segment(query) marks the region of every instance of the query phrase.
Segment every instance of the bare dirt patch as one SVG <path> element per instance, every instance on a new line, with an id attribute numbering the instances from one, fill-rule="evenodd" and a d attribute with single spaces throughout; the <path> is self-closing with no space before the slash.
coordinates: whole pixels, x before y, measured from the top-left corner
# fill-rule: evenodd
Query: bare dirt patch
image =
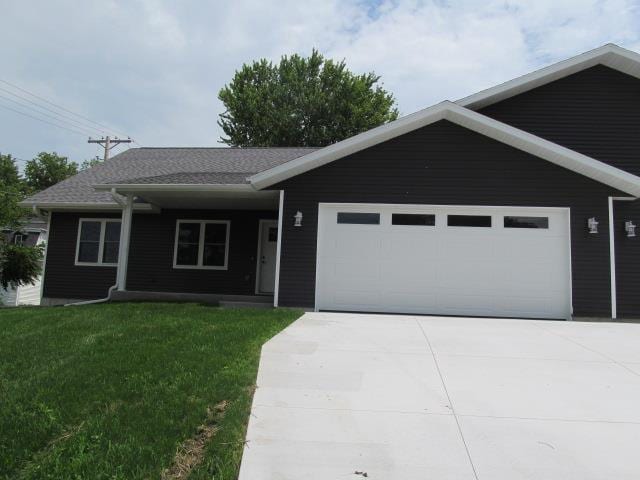
<path id="1" fill-rule="evenodd" d="M 206 446 L 210 440 L 218 431 L 218 424 L 224 415 L 225 411 L 229 403 L 225 400 L 212 407 L 208 407 L 206 420 L 203 424 L 199 426 L 194 436 L 186 440 L 178 446 L 171 466 L 163 471 L 161 477 L 162 480 L 171 480 L 186 479 L 194 468 L 202 462 Z"/>

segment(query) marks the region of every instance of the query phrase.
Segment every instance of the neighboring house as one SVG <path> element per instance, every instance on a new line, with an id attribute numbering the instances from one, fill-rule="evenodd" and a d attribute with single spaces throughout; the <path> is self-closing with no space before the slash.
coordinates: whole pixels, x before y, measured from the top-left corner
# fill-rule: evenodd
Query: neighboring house
<path id="1" fill-rule="evenodd" d="M 322 149 L 280 148 L 134 148 L 37 194 L 23 203 L 49 214 L 50 224 L 43 301 L 48 304 L 106 297 L 111 286 L 118 284 L 113 298 L 157 297 L 245 301 L 263 299 L 277 305 L 332 310 L 547 318 L 640 316 L 640 239 L 634 238 L 634 225 L 640 222 L 640 64 L 640 55 L 613 45 L 607 45 L 455 102 L 447 101 Z"/>
<path id="2" fill-rule="evenodd" d="M 19 230 L 4 229 L 2 232 L 5 236 L 5 240 L 9 243 L 28 246 L 33 246 L 43 244 L 47 239 L 47 226 L 46 222 L 39 218 L 31 218 L 21 226 Z M 31 305 L 39 305 L 41 300 L 42 278 L 40 275 L 34 284 L 28 284 L 13 288 L 4 289 L 0 287 L 0 304 L 6 306 Z"/>

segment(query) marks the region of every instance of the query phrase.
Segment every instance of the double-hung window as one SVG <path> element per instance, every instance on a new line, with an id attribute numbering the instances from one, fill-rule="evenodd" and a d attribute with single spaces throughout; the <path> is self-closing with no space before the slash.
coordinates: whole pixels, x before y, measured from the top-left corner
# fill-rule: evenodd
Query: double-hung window
<path id="1" fill-rule="evenodd" d="M 77 240 L 75 265 L 99 266 L 117 266 L 118 260 L 121 221 L 114 219 L 89 219 L 85 218 L 79 220 L 78 236 Z"/>
<path id="2" fill-rule="evenodd" d="M 178 220 L 176 227 L 174 258 L 174 268 L 215 269 L 224 270 L 228 268 L 229 235 L 230 229 L 230 222 L 226 220 Z"/>

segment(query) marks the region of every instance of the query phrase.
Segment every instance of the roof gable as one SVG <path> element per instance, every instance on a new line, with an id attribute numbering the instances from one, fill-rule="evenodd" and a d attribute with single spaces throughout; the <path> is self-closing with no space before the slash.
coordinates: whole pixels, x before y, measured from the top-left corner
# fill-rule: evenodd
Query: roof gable
<path id="1" fill-rule="evenodd" d="M 613 44 L 608 44 L 603 46 L 522 76 L 458 100 L 454 103 L 470 109 L 476 110 L 563 78 L 598 65 L 602 65 L 640 79 L 640 55 L 636 53 Z"/>
<path id="2" fill-rule="evenodd" d="M 262 189 L 362 150 L 441 120 L 446 120 L 533 155 L 634 196 L 640 196 L 640 177 L 631 174 L 569 149 L 447 101 L 363 133 L 255 175 L 248 179 L 256 189 Z"/>

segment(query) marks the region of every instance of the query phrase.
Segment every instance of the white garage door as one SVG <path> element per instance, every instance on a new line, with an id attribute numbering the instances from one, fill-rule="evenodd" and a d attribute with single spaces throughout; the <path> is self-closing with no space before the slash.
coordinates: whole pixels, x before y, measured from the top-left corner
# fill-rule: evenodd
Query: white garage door
<path id="1" fill-rule="evenodd" d="M 568 318 L 570 314 L 570 248 L 568 210 L 557 208 L 475 207 L 331 204 L 319 204 L 318 259 L 316 309 L 329 310 L 543 318 Z"/>

